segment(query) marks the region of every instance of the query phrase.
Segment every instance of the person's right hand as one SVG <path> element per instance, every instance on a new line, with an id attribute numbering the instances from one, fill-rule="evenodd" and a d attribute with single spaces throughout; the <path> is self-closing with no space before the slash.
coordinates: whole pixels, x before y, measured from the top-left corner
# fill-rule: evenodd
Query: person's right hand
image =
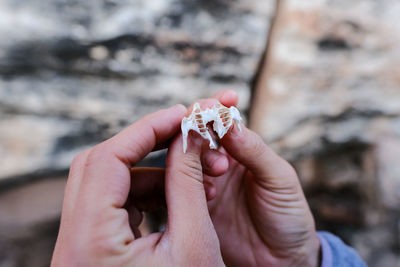
<path id="1" fill-rule="evenodd" d="M 219 177 L 213 178 L 205 175 L 205 180 L 214 185 L 213 194 L 217 196 L 209 203 L 210 214 L 219 238 L 224 262 L 229 266 L 316 266 L 318 262 L 320 244 L 315 229 L 313 217 L 309 209 L 296 173 L 290 164 L 272 151 L 257 134 L 243 126 L 241 133 L 235 125 L 221 141 L 223 148 L 219 151 L 229 159 L 229 169 Z M 222 91 L 215 96 L 223 105 L 228 106 L 236 105 L 238 100 L 237 94 L 231 91 Z M 201 101 L 202 107 L 213 105 L 214 100 Z"/>
<path id="2" fill-rule="evenodd" d="M 188 151 L 184 155 L 180 135 L 176 136 L 180 128 L 180 123 L 187 109 L 182 106 L 177 106 L 156 112 L 141 119 L 110 139 L 78 155 L 72 163 L 64 198 L 60 230 L 52 260 L 52 266 L 206 266 L 223 266 L 218 239 L 210 218 L 207 205 L 207 190 L 203 182 L 203 171 L 211 175 L 219 173 L 217 168 L 202 169 L 201 159 L 202 139 L 199 135 L 190 139 Z M 151 210 L 153 206 L 162 206 L 166 200 L 168 218 L 165 231 L 141 237 L 138 227 L 142 219 L 141 211 Z M 164 146 L 169 143 L 165 173 L 155 169 L 130 169 L 153 150 Z M 205 161 L 213 161 L 213 154 L 203 155 Z"/>

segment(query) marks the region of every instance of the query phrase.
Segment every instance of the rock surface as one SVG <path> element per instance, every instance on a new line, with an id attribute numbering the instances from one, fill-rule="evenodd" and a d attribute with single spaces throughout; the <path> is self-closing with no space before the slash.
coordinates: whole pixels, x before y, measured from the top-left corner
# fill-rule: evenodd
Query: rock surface
<path id="1" fill-rule="evenodd" d="M 398 66 L 400 62 L 400 16 L 400 2 L 391 0 L 377 1 L 370 0 L 340 1 L 316 0 L 306 1 L 289 0 L 281 2 L 278 19 L 275 26 L 266 64 L 256 92 L 254 109 L 251 115 L 252 127 L 262 134 L 267 142 L 279 153 L 291 161 L 297 169 L 320 228 L 335 232 L 356 248 L 371 266 L 380 266 L 384 262 L 400 262 L 399 247 L 400 242 L 398 226 L 400 222 L 400 178 L 398 165 L 400 134 L 400 74 Z M 375 232 L 380 242 L 368 242 Z"/>
<path id="2" fill-rule="evenodd" d="M 7 159 L 0 162 L 0 179 L 22 175 L 44 169 L 66 169 L 76 153 L 116 133 L 123 127 L 135 121 L 146 114 L 178 103 L 189 104 L 198 98 L 210 96 L 219 89 L 230 88 L 237 90 L 241 97 L 240 109 L 247 109 L 250 95 L 249 87 L 264 49 L 269 27 L 269 18 L 274 10 L 274 1 L 224 0 L 211 1 L 155 0 L 109 0 L 99 1 L 33 0 L 25 1 L 5 0 L 0 3 L 0 93 L 0 157 Z"/>

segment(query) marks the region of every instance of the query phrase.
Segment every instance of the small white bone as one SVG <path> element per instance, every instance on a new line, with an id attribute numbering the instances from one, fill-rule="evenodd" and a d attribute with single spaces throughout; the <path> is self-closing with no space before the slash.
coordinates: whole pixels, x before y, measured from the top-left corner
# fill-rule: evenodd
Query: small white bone
<path id="1" fill-rule="evenodd" d="M 241 128 L 240 124 L 242 120 L 239 112 L 237 108 L 233 107 L 228 108 L 217 102 L 211 109 L 207 109 L 202 111 L 199 103 L 195 103 L 192 112 L 189 117 L 184 117 L 181 124 L 181 128 L 183 137 L 183 150 L 186 154 L 187 147 L 187 143 L 188 131 L 193 130 L 200 134 L 203 138 L 209 140 L 209 147 L 212 149 L 217 149 L 217 146 L 211 136 L 207 127 L 208 122 L 214 121 L 213 125 L 213 129 L 217 134 L 220 139 L 225 135 L 232 125 L 233 121 L 235 122 L 241 132 Z"/>

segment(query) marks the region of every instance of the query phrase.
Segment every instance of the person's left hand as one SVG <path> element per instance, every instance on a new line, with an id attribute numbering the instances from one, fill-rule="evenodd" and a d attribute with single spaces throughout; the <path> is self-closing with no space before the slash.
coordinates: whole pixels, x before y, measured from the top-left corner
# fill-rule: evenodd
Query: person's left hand
<path id="1" fill-rule="evenodd" d="M 218 266 L 223 265 L 218 239 L 209 215 L 206 198 L 213 194 L 203 182 L 203 172 L 215 177 L 225 171 L 226 159 L 221 160 L 212 153 L 201 154 L 203 139 L 198 136 L 190 137 L 188 152 L 183 155 L 181 135 L 176 136 L 169 145 L 165 175 L 165 195 L 168 214 L 168 218 L 165 232 L 153 234 L 140 238 L 138 227 L 142 219 L 141 211 L 162 205 L 164 201 L 164 171 L 160 177 L 159 171 L 142 169 L 130 169 L 154 149 L 162 148 L 180 131 L 180 123 L 187 109 L 180 105 L 169 109 L 160 111 L 147 116 L 112 138 L 77 156 L 72 163 L 65 193 L 60 230 L 52 260 L 52 266 L 207 266 Z"/>
<path id="2" fill-rule="evenodd" d="M 211 218 L 219 238 L 224 262 L 230 266 L 317 266 L 319 261 L 320 245 L 315 229 L 314 220 L 309 208 L 296 173 L 290 164 L 273 152 L 257 134 L 242 125 L 242 132 L 238 131 L 235 125 L 220 141 L 222 147 L 213 151 L 216 159 L 213 166 L 218 166 L 221 176 L 211 177 L 204 172 L 204 180 L 208 182 L 209 200 L 208 206 Z M 233 106 L 237 104 L 238 96 L 234 91 L 219 91 L 213 98 L 197 100 L 202 109 L 212 107 L 217 101 L 226 106 Z M 207 141 L 204 145 L 204 151 L 209 151 Z M 158 179 L 164 179 L 162 175 Z"/>

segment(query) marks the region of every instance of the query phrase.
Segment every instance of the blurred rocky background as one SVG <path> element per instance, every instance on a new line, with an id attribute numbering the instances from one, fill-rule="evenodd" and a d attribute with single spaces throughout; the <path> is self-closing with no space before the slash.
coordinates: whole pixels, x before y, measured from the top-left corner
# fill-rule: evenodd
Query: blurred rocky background
<path id="1" fill-rule="evenodd" d="M 209 96 L 220 89 L 235 89 L 240 95 L 239 108 L 246 114 L 251 127 L 260 133 L 275 150 L 290 161 L 298 171 L 319 229 L 332 231 L 354 247 L 371 266 L 398 266 L 400 259 L 400 51 L 400 2 L 395 0 L 265 0 L 261 1 L 239 0 L 1 0 L 0 8 L 0 266 L 48 266 L 57 233 L 64 188 L 70 162 L 77 153 L 109 137 L 147 113 L 179 103 L 188 105 L 196 99 Z M 161 152 L 144 159 L 143 165 L 162 166 L 165 153 Z"/>

